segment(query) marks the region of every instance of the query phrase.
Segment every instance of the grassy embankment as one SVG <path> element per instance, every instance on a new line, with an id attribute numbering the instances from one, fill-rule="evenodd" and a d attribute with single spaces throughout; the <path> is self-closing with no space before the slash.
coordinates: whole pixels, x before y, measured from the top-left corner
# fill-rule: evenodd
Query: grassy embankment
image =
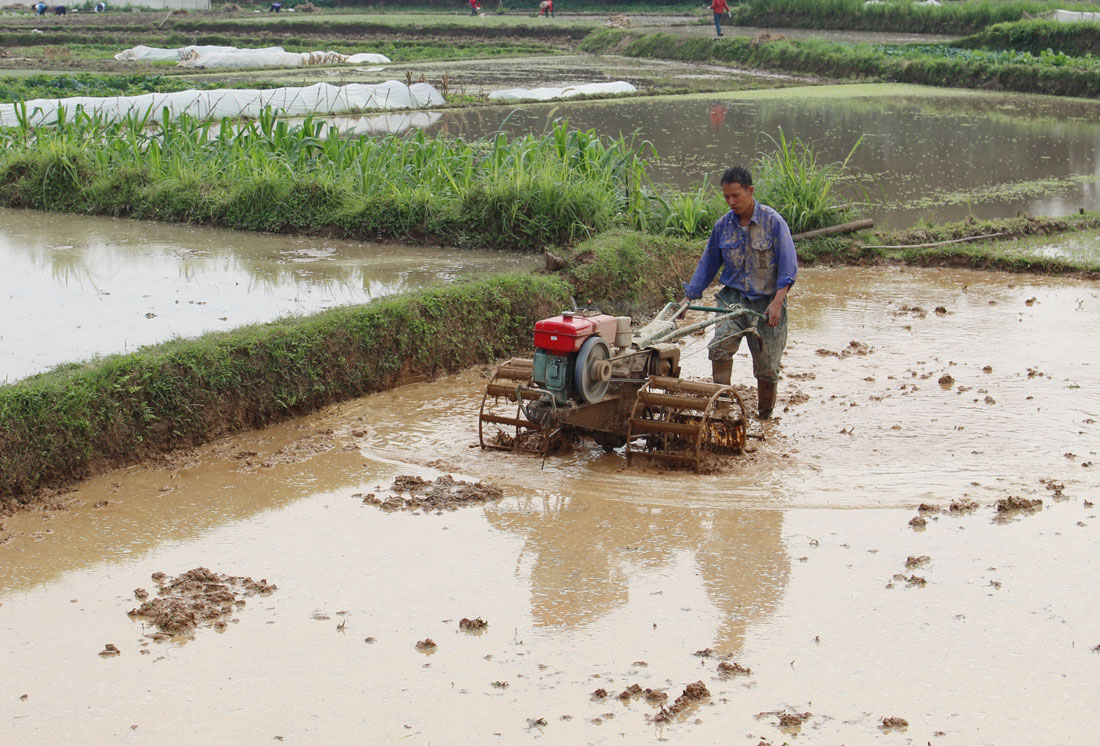
<path id="1" fill-rule="evenodd" d="M 965 0 L 961 2 L 945 2 L 940 6 L 920 4 L 911 0 L 887 0 L 881 3 L 868 4 L 863 0 L 748 0 L 732 7 L 732 23 L 745 26 L 903 32 L 917 34 L 972 34 L 995 24 L 1016 21 L 1058 9 L 1081 11 L 1100 11 L 1100 6 L 1091 2 L 1062 2 L 1058 0 Z"/>
<path id="2" fill-rule="evenodd" d="M 170 76 L 136 74 L 130 75 L 98 75 L 87 73 L 73 75 L 59 75 L 43 74 L 20 77 L 0 77 L 0 103 L 83 96 L 98 97 L 131 96 L 155 92 L 166 93 L 193 89 L 204 90 L 213 90 L 225 87 L 218 82 L 194 81 Z M 259 88 L 278 87 L 277 82 L 251 81 L 248 87 Z"/>
<path id="3" fill-rule="evenodd" d="M 1063 55 L 1067 58 L 1100 55 L 1100 23 L 1061 23 L 1050 20 L 1035 19 L 994 25 L 969 37 L 954 42 L 953 46 L 970 49 L 1003 50 L 1012 50 L 1038 55 L 1048 52 Z M 1063 59 L 1063 64 L 1070 64 L 1071 60 Z"/>
<path id="4" fill-rule="evenodd" d="M 615 53 L 633 57 L 669 59 L 687 62 L 722 63 L 845 79 L 859 78 L 949 87 L 996 89 L 1070 96 L 1093 97 L 1100 95 L 1100 58 L 1044 54 L 1037 56 L 1025 52 L 966 49 L 944 45 L 879 45 L 787 40 L 783 39 L 759 42 L 744 38 L 712 39 L 678 37 L 667 34 L 648 34 L 610 29 L 595 32 L 580 44 L 581 51 L 597 54 Z"/>
<path id="5" fill-rule="evenodd" d="M 571 131 L 561 123 L 543 137 L 526 136 L 509 141 L 503 134 L 487 142 L 425 136 L 341 139 L 337 131 L 311 119 L 293 128 L 269 113 L 256 121 L 240 124 L 197 121 L 187 117 L 170 120 L 152 132 L 141 119 L 113 123 L 81 115 L 57 127 L 0 131 L 0 205 L 206 224 L 239 229 L 331 235 L 364 239 L 397 238 L 460 245 L 539 251 L 543 246 L 564 244 L 617 225 L 641 224 L 651 211 L 644 161 L 624 139 L 606 141 L 589 132 Z"/>
<path id="6" fill-rule="evenodd" d="M 226 434 L 279 421 L 337 401 L 392 387 L 408 376 L 435 374 L 484 363 L 529 347 L 532 323 L 567 306 L 568 292 L 564 282 L 546 277 L 516 275 L 454 285 L 352 307 L 169 343 L 83 365 L 68 366 L 0 388 L 0 504 L 29 499 L 36 491 L 181 447 L 202 443 Z"/>

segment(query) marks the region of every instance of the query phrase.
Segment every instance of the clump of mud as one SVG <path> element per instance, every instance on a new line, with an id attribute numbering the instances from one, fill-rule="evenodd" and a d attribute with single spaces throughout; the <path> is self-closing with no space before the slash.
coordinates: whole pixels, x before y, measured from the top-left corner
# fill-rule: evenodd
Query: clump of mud
<path id="1" fill-rule="evenodd" d="M 1043 503 L 1042 499 L 1029 499 L 1016 496 L 1012 496 L 997 501 L 996 506 L 998 513 L 1005 513 L 1023 511 L 1031 512 L 1041 510 Z"/>
<path id="2" fill-rule="evenodd" d="M 870 354 L 875 350 L 866 344 L 855 340 L 851 340 L 847 348 L 838 352 L 822 348 L 816 350 L 816 354 L 820 356 L 828 356 L 840 358 L 846 358 L 854 355 L 863 356 Z"/>
<path id="3" fill-rule="evenodd" d="M 742 675 L 746 676 L 751 674 L 751 668 L 740 665 L 739 663 L 722 661 L 717 665 L 717 671 L 720 677 L 724 678 L 728 678 L 733 676 Z"/>
<path id="4" fill-rule="evenodd" d="M 778 710 L 776 711 L 767 711 L 758 713 L 755 717 L 759 720 L 769 716 L 774 716 L 778 718 L 778 727 L 789 729 L 800 728 L 802 724 L 813 715 L 809 712 L 798 713 Z"/>
<path id="5" fill-rule="evenodd" d="M 669 723 L 677 715 L 710 696 L 709 690 L 701 680 L 688 685 L 670 707 L 666 708 L 662 706 L 659 712 L 652 718 L 655 723 Z"/>
<path id="6" fill-rule="evenodd" d="M 1045 486 L 1047 490 L 1052 493 L 1051 498 L 1056 501 L 1067 500 L 1068 496 L 1064 494 L 1065 484 L 1057 482 L 1052 479 L 1045 479 L 1045 478 L 1038 481 Z"/>
<path id="7" fill-rule="evenodd" d="M 927 555 L 920 555 L 918 556 L 908 556 L 904 566 L 909 569 L 913 569 L 921 566 L 929 562 L 931 558 Z"/>
<path id="8" fill-rule="evenodd" d="M 467 631 L 484 631 L 488 626 L 488 622 L 478 617 L 476 619 L 462 618 L 459 623 L 460 629 Z"/>
<path id="9" fill-rule="evenodd" d="M 758 47 L 764 44 L 777 41 L 785 40 L 787 37 L 782 34 L 765 31 L 759 33 L 753 37 L 750 43 L 754 47 Z"/>
<path id="10" fill-rule="evenodd" d="M 105 658 L 118 656 L 122 653 L 114 644 L 108 643 L 103 650 L 99 652 L 100 656 Z"/>
<path id="11" fill-rule="evenodd" d="M 437 643 L 429 637 L 417 642 L 415 646 L 417 650 L 424 651 L 434 651 L 437 647 Z"/>
<path id="12" fill-rule="evenodd" d="M 128 612 L 131 618 L 150 622 L 159 630 L 151 636 L 159 640 L 176 635 L 190 634 L 199 626 L 225 627 L 225 618 L 231 616 L 235 609 L 245 604 L 244 597 L 256 595 L 269 595 L 277 589 L 275 585 L 267 583 L 266 579 L 255 581 L 248 577 L 231 576 L 215 573 L 204 567 L 198 567 L 170 580 L 163 572 L 153 573 L 152 578 L 158 584 L 157 597 L 143 602 L 141 606 Z"/>
<path id="13" fill-rule="evenodd" d="M 372 493 L 362 498 L 364 503 L 378 506 L 386 511 L 405 510 L 455 510 L 460 507 L 485 503 L 503 498 L 503 491 L 495 486 L 481 482 L 471 483 L 463 481 L 457 481 L 450 475 L 443 475 L 431 482 L 416 476 L 400 475 L 394 481 L 391 490 L 395 493 L 383 500 Z"/>
<path id="14" fill-rule="evenodd" d="M 973 512 L 978 509 L 979 506 L 977 502 L 966 498 L 951 501 L 949 508 L 950 513 L 955 514 L 965 514 Z"/>
<path id="15" fill-rule="evenodd" d="M 909 724 L 903 717 L 882 717 L 880 728 L 885 731 L 905 729 L 907 728 Z"/>

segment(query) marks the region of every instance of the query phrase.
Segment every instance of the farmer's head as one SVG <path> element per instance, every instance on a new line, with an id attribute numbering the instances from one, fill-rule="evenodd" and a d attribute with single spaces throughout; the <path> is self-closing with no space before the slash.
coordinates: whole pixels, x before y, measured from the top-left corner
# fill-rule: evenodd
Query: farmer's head
<path id="1" fill-rule="evenodd" d="M 746 169 L 739 167 L 732 167 L 725 172 L 721 179 L 721 187 L 725 201 L 732 211 L 739 216 L 751 215 L 754 206 L 753 195 L 754 188 L 751 175 Z"/>

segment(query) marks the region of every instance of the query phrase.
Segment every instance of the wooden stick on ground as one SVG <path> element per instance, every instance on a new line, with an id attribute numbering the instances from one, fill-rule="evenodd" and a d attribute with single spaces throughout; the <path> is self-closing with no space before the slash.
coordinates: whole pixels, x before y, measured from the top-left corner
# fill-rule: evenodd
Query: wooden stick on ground
<path id="1" fill-rule="evenodd" d="M 803 240 L 844 233 L 846 233 L 869 229 L 875 225 L 873 219 L 865 219 L 800 233 L 792 236 L 793 241 Z"/>

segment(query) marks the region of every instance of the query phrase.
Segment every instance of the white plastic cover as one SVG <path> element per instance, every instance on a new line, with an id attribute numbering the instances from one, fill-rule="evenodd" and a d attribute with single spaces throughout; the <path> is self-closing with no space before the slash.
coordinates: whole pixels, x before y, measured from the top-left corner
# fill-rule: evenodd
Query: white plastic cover
<path id="1" fill-rule="evenodd" d="M 625 80 L 605 83 L 592 83 L 560 88 L 548 87 L 529 89 L 520 88 L 499 90 L 490 93 L 488 99 L 518 100 L 537 100 L 542 101 L 581 95 L 634 93 L 637 89 Z"/>
<path id="2" fill-rule="evenodd" d="M 264 108 L 270 107 L 286 115 L 337 114 L 373 109 L 421 108 L 444 103 L 444 99 L 437 89 L 426 83 L 407 84 L 399 81 L 388 81 L 377 85 L 353 84 L 338 86 L 320 83 L 305 87 L 287 87 L 264 90 L 228 89 L 145 94 L 137 96 L 104 98 L 96 97 L 74 97 L 62 99 L 38 99 L 26 102 L 28 117 L 34 125 L 56 123 L 58 108 L 63 106 L 70 117 L 78 105 L 86 112 L 99 114 L 111 119 L 120 119 L 130 114 L 142 116 L 151 109 L 153 118 L 159 118 L 166 107 L 172 116 L 185 113 L 201 119 L 244 116 L 257 117 Z M 16 104 L 0 104 L 0 126 L 17 126 Z"/>
<path id="3" fill-rule="evenodd" d="M 1076 12 L 1065 10 L 1055 10 L 1053 16 L 1054 20 L 1060 22 L 1100 22 L 1100 12 Z"/>
<path id="4" fill-rule="evenodd" d="M 191 46 L 172 49 L 138 46 L 123 51 L 115 55 L 115 59 L 121 61 L 177 61 L 181 67 L 216 67 L 241 68 L 248 67 L 294 67 L 327 64 L 384 64 L 392 62 L 386 55 L 371 53 L 361 53 L 350 55 L 329 51 L 318 51 L 298 53 L 288 52 L 281 47 L 250 49 L 222 46 Z"/>
<path id="5" fill-rule="evenodd" d="M 113 58 L 120 61 L 139 61 L 143 62 L 166 61 L 178 61 L 193 52 L 203 53 L 232 51 L 235 47 L 219 46 L 190 46 L 172 49 L 150 47 L 139 45 L 116 54 Z"/>

